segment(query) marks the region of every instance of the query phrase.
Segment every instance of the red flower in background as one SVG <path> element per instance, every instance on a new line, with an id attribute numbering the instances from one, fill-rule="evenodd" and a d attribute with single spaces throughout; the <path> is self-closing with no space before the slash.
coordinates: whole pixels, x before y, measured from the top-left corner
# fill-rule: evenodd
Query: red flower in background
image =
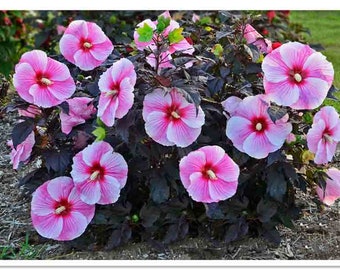
<path id="1" fill-rule="evenodd" d="M 272 10 L 270 11 L 268 11 L 267 14 L 268 19 L 269 23 L 272 23 L 272 21 L 276 15 L 276 12 Z"/>

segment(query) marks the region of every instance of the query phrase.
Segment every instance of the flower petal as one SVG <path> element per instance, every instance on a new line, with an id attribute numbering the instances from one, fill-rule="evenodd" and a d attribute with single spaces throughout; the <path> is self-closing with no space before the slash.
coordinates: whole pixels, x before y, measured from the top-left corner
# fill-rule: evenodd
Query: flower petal
<path id="1" fill-rule="evenodd" d="M 198 150 L 204 153 L 206 158 L 206 163 L 213 165 L 215 165 L 221 161 L 225 156 L 225 152 L 224 149 L 216 145 L 212 145 L 214 146 L 208 146 L 202 147 Z"/>
<path id="2" fill-rule="evenodd" d="M 245 152 L 250 156 L 259 159 L 267 157 L 270 152 L 274 152 L 275 150 L 279 149 L 279 147 L 272 144 L 270 142 L 267 137 L 264 133 L 260 134 L 262 133 L 252 132 L 254 133 L 250 134 L 244 142 L 243 147 Z"/>
<path id="3" fill-rule="evenodd" d="M 110 95 L 106 97 L 106 93 L 102 93 L 99 98 L 98 111 L 97 115 L 105 124 L 105 125 L 110 127 L 114 125 L 116 116 L 116 112 L 119 105 L 119 101 L 117 97 L 114 97 Z"/>
<path id="4" fill-rule="evenodd" d="M 100 185 L 99 181 L 83 181 L 85 182 L 77 183 L 76 182 L 76 187 L 78 192 L 80 193 L 80 197 L 82 201 L 88 204 L 97 204 L 101 197 L 101 192 Z"/>
<path id="5" fill-rule="evenodd" d="M 71 173 L 72 178 L 75 183 L 78 182 L 82 182 L 89 179 L 90 175 L 89 170 L 92 163 L 88 164 L 85 163 L 83 159 L 83 154 L 84 153 L 80 152 L 73 157 L 73 161 Z"/>
<path id="6" fill-rule="evenodd" d="M 38 216 L 46 216 L 54 213 L 55 209 L 54 206 L 55 202 L 49 194 L 47 190 L 48 181 L 36 189 L 36 190 L 32 195 L 31 208 L 31 212 Z"/>
<path id="7" fill-rule="evenodd" d="M 73 212 L 77 212 L 85 216 L 86 220 L 87 218 L 87 223 L 91 223 L 89 222 L 93 219 L 95 212 L 95 205 L 92 205 L 84 203 L 80 198 L 80 195 L 77 190 L 75 186 L 70 193 L 68 199 L 68 200 L 72 205 L 72 210 Z"/>
<path id="8" fill-rule="evenodd" d="M 79 67 L 81 69 L 85 71 L 88 71 L 93 69 L 101 64 L 102 62 L 95 59 L 89 51 L 79 50 L 74 54 L 75 65 Z"/>
<path id="9" fill-rule="evenodd" d="M 77 51 L 81 50 L 80 45 L 80 38 L 79 40 L 76 36 L 69 34 L 64 34 L 60 40 L 59 46 L 61 54 L 70 62 L 74 64 L 75 64 L 75 61 L 74 56 L 77 52 Z"/>
<path id="10" fill-rule="evenodd" d="M 111 70 L 111 72 L 112 78 L 114 82 L 119 83 L 124 79 L 128 77 L 130 80 L 131 85 L 134 85 L 136 82 L 136 74 L 133 63 L 129 60 L 125 58 L 123 58 L 113 64 L 110 70 Z"/>
<path id="11" fill-rule="evenodd" d="M 237 182 L 240 172 L 240 170 L 238 166 L 229 156 L 225 154 L 223 158 L 214 166 L 214 171 L 217 177 L 221 180 L 227 182 Z"/>
<path id="12" fill-rule="evenodd" d="M 63 199 L 67 199 L 70 193 L 74 186 L 72 178 L 68 177 L 57 177 L 50 181 L 49 182 L 47 186 L 47 190 L 50 196 L 56 201 L 60 201 Z"/>
<path id="13" fill-rule="evenodd" d="M 104 167 L 106 175 L 111 176 L 109 177 L 114 177 L 116 181 L 120 184 L 120 188 L 123 188 L 125 186 L 127 179 L 128 170 L 128 166 L 125 160 L 121 154 L 117 153 L 114 153 L 108 152 L 102 156 L 100 161 L 100 165 Z"/>
<path id="14" fill-rule="evenodd" d="M 47 64 L 48 58 L 45 52 L 44 52 L 40 50 L 34 50 L 27 52 L 22 55 L 20 61 L 20 63 L 27 63 L 32 67 L 36 74 L 37 73 L 42 73 L 45 71 Z"/>
<path id="15" fill-rule="evenodd" d="M 49 108 L 53 106 L 55 106 L 61 103 L 62 103 L 62 101 L 55 98 L 53 94 L 51 92 L 47 87 L 42 87 L 37 84 L 36 84 L 32 86 L 31 86 L 29 90 L 30 95 L 33 97 L 33 103 L 38 106 L 40 106 L 44 108 Z"/>
<path id="16" fill-rule="evenodd" d="M 35 81 L 36 74 L 32 67 L 27 63 L 19 63 L 16 67 L 15 71 L 16 71 L 14 75 L 13 76 L 13 83 L 20 97 L 24 99 L 26 101 L 31 103 L 33 102 L 33 98 L 31 94 L 29 93 L 29 89 L 34 85 L 36 84 L 36 79 Z"/>
<path id="17" fill-rule="evenodd" d="M 168 140 L 176 144 L 177 146 L 182 147 L 186 147 L 193 143 L 198 137 L 199 136 L 201 132 L 201 128 L 192 128 L 187 125 L 183 122 L 183 121 L 180 120 L 176 121 L 170 121 L 166 134 Z"/>
<path id="18" fill-rule="evenodd" d="M 57 240 L 63 228 L 63 218 L 54 214 L 50 214 L 46 216 L 38 216 L 31 212 L 31 216 L 32 222 L 34 227 L 41 236 L 48 238 Z"/>
<path id="19" fill-rule="evenodd" d="M 285 81 L 284 81 L 277 83 L 273 83 L 264 78 L 263 82 L 264 84 L 264 88 L 266 93 L 272 101 L 273 101 L 279 105 L 287 106 L 291 106 L 294 103 L 299 99 L 300 90 L 297 84 Z"/>
<path id="20" fill-rule="evenodd" d="M 228 138 L 232 141 L 234 146 L 239 150 L 244 153 L 244 149 L 243 144 L 247 137 L 249 137 L 252 132 L 252 127 L 251 129 L 252 124 L 251 121 L 245 118 L 237 116 L 232 116 L 227 122 L 226 134 Z"/>
<path id="21" fill-rule="evenodd" d="M 274 124 L 271 120 L 266 131 L 265 129 L 265 134 L 269 140 L 271 144 L 281 147 L 285 141 L 287 137 L 292 130 L 292 126 L 291 123 Z"/>
<path id="22" fill-rule="evenodd" d="M 134 100 L 134 96 L 133 92 L 134 88 L 132 84 L 131 86 L 130 78 L 126 77 L 127 78 L 123 79 L 120 85 L 120 88 L 118 96 L 119 104 L 116 111 L 116 118 L 120 119 L 124 117 L 126 115 L 133 105 Z"/>
<path id="23" fill-rule="evenodd" d="M 289 42 L 285 44 L 284 44 L 278 48 L 279 51 L 283 61 L 284 61 L 291 71 L 292 70 L 296 67 L 296 66 L 302 68 L 304 64 L 310 55 L 316 52 L 307 45 L 297 42 Z"/>
<path id="24" fill-rule="evenodd" d="M 98 163 L 101 159 L 104 154 L 113 152 L 113 148 L 112 147 L 109 143 L 102 141 L 98 142 L 95 142 L 85 148 L 82 152 L 82 156 L 84 161 L 87 165 L 91 166 L 95 163 Z"/>
<path id="25" fill-rule="evenodd" d="M 101 62 L 103 62 L 106 60 L 113 50 L 113 46 L 111 41 L 107 38 L 104 42 L 96 44 L 93 45 L 90 50 L 89 50 L 92 56 L 97 60 Z"/>
<path id="26" fill-rule="evenodd" d="M 205 115 L 200 106 L 198 109 L 198 113 L 196 113 L 196 108 L 193 104 L 189 104 L 189 105 L 185 107 L 180 109 L 179 112 L 182 121 L 188 126 L 192 128 L 200 128 L 204 125 L 205 119 Z"/>
<path id="27" fill-rule="evenodd" d="M 172 100 L 170 94 L 166 92 L 159 88 L 158 88 L 153 91 L 153 92 L 146 95 L 144 99 L 143 106 L 143 117 L 144 121 L 147 121 L 148 115 L 156 111 L 161 111 L 165 113 L 167 108 L 171 106 L 172 102 Z"/>
<path id="28" fill-rule="evenodd" d="M 78 212 L 70 212 L 67 216 L 63 218 L 63 228 L 60 234 L 57 239 L 57 240 L 61 241 L 65 241 L 72 240 L 78 237 L 82 234 L 83 234 L 88 224 L 87 220 L 85 216 Z"/>
<path id="29" fill-rule="evenodd" d="M 145 130 L 148 135 L 149 136 L 155 141 L 165 146 L 170 146 L 174 145 L 174 142 L 172 142 L 168 139 L 167 134 L 168 127 L 169 125 L 169 121 L 166 114 L 160 111 L 155 110 L 155 111 L 149 114 L 148 115 L 145 125 Z"/>
<path id="30" fill-rule="evenodd" d="M 208 183 L 209 191 L 212 203 L 213 202 L 217 202 L 223 200 L 225 200 L 233 196 L 236 192 L 238 184 L 236 181 L 232 182 L 226 182 L 219 179 L 217 180 L 208 181 Z"/>
<path id="31" fill-rule="evenodd" d="M 180 178 L 182 182 L 184 187 L 187 189 L 190 184 L 190 175 L 197 172 L 201 172 L 203 167 L 206 163 L 206 159 L 205 154 L 203 151 L 197 150 L 199 151 L 194 151 L 190 153 L 186 156 L 181 159 L 179 166 L 180 174 Z"/>
<path id="32" fill-rule="evenodd" d="M 322 120 L 317 121 L 319 122 L 313 123 L 311 130 L 310 128 L 307 134 L 307 143 L 308 147 L 311 152 L 316 153 L 317 151 L 319 142 L 322 140 L 323 136 L 323 132 L 325 129 L 325 122 Z"/>
<path id="33" fill-rule="evenodd" d="M 104 181 L 101 181 L 100 183 L 101 195 L 100 201 L 99 199 L 98 204 L 102 204 L 103 205 L 107 204 L 111 204 L 117 201 L 120 195 L 120 183 L 113 177 L 106 176 Z"/>
<path id="34" fill-rule="evenodd" d="M 203 202 L 208 203 L 216 201 L 210 197 L 209 190 L 208 181 L 204 178 L 201 172 L 196 172 L 190 175 L 190 184 L 187 189 L 188 192 L 192 199 L 199 202 Z"/>

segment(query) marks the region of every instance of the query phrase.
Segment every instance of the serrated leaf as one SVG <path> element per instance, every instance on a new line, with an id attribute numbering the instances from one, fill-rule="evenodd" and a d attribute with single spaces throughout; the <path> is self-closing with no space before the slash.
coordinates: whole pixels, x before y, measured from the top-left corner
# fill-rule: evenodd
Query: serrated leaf
<path id="1" fill-rule="evenodd" d="M 42 154 L 45 160 L 46 169 L 47 168 L 49 172 L 52 170 L 55 172 L 60 173 L 64 173 L 71 161 L 71 153 L 65 149 L 63 149 L 59 151 L 51 150 L 46 151 Z"/>
<path id="2" fill-rule="evenodd" d="M 273 106 L 269 107 L 268 106 L 267 112 L 269 115 L 271 119 L 274 123 L 278 120 L 280 119 L 287 114 L 287 109 L 279 107 Z"/>
<path id="3" fill-rule="evenodd" d="M 96 140 L 94 141 L 101 141 L 105 139 L 106 135 L 106 129 L 103 127 L 100 126 L 96 128 L 92 133 L 95 137 L 96 135 Z"/>
<path id="4" fill-rule="evenodd" d="M 184 38 L 183 34 L 182 36 L 183 28 L 178 28 L 176 29 L 175 29 L 169 33 L 168 37 L 170 44 L 172 44 L 177 43 L 183 40 Z"/>
<path id="5" fill-rule="evenodd" d="M 68 115 L 69 115 L 69 106 L 68 102 L 65 101 L 61 103 L 58 107 L 60 107 L 61 111 Z"/>
<path id="6" fill-rule="evenodd" d="M 14 126 L 12 133 L 12 136 L 13 146 L 16 150 L 16 147 L 24 141 L 25 141 L 28 136 L 30 135 L 33 130 L 35 126 L 34 122 L 32 119 L 28 119 L 22 122 L 21 122 Z"/>
<path id="7" fill-rule="evenodd" d="M 159 16 L 157 22 L 158 22 L 157 25 L 157 31 L 158 33 L 162 33 L 165 29 L 166 28 L 170 25 L 170 18 L 166 18 L 163 16 Z"/>
<path id="8" fill-rule="evenodd" d="M 151 27 L 146 23 L 144 23 L 143 27 L 141 27 L 136 30 L 139 35 L 138 40 L 138 41 L 143 42 L 150 42 L 152 40 L 153 34 L 153 28 Z"/>

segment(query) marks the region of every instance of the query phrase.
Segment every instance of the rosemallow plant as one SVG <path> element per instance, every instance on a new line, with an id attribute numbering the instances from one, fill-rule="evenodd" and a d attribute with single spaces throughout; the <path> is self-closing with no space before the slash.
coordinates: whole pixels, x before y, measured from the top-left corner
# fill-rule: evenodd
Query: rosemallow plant
<path id="1" fill-rule="evenodd" d="M 60 51 L 63 56 L 70 62 L 76 65 L 81 69 L 86 71 L 91 70 L 97 67 L 103 63 L 108 57 L 111 53 L 113 49 L 113 45 L 109 38 L 105 35 L 101 28 L 95 23 L 82 20 L 77 20 L 70 23 L 70 24 L 65 31 L 60 41 Z"/>
<path id="2" fill-rule="evenodd" d="M 220 146 L 205 146 L 195 151 L 191 152 L 186 156 L 182 158 L 179 165 L 181 181 L 193 200 L 206 203 L 216 202 L 227 199 L 233 196 L 236 192 L 240 170 L 238 166 L 225 152 Z"/>
<path id="3" fill-rule="evenodd" d="M 102 74 L 100 78 L 98 83 L 101 94 L 100 95 L 98 107 L 98 117 L 108 126 L 113 126 L 116 118 L 120 119 L 124 117 L 128 112 L 133 105 L 134 97 L 134 88 L 137 78 L 133 63 L 127 59 L 121 59 L 116 62 L 108 69 Z"/>
<path id="4" fill-rule="evenodd" d="M 292 130 L 292 125 L 286 121 L 288 121 L 288 117 L 283 117 L 274 123 L 271 119 L 267 111 L 270 105 L 265 101 L 263 96 L 259 95 L 244 98 L 241 102 L 237 103 L 237 107 L 232 109 L 231 113 L 231 117 L 227 122 L 226 134 L 233 144 L 239 151 L 247 153 L 250 156 L 259 159 L 267 157 L 269 153 L 274 152 L 282 147 L 287 137 Z M 224 109 L 228 110 L 228 106 Z"/>
<path id="5" fill-rule="evenodd" d="M 311 152 L 315 154 L 314 162 L 317 164 L 326 164 L 329 162 L 331 162 L 336 150 L 337 145 L 340 140 L 340 122 L 339 115 L 333 107 L 329 106 L 324 106 L 320 111 L 316 113 L 313 119 L 313 123 L 311 128 L 307 134 L 307 141 L 308 147 Z"/>
<path id="6" fill-rule="evenodd" d="M 316 190 L 319 197 L 321 201 L 325 204 L 329 206 L 333 204 L 336 200 L 340 198 L 340 171 L 336 168 L 331 167 L 333 168 L 329 168 L 326 172 L 328 177 L 326 180 L 326 185 L 325 189 L 322 189 L 322 188 L 318 186 Z"/>
<path id="7" fill-rule="evenodd" d="M 82 124 L 86 122 L 86 120 L 90 119 L 92 114 L 95 114 L 96 110 L 92 103 L 93 99 L 92 98 L 84 97 L 77 97 L 70 99 L 66 100 L 67 103 L 69 107 L 68 113 L 61 111 L 60 114 L 61 125 L 61 129 L 63 133 L 68 134 L 71 132 L 73 127 Z"/>
<path id="8" fill-rule="evenodd" d="M 35 143 L 35 136 L 33 131 L 32 131 L 23 142 L 18 145 L 14 149 L 13 142 L 12 140 L 11 140 L 7 142 L 7 145 L 11 147 L 12 150 L 10 154 L 11 162 L 12 165 L 13 163 L 13 169 L 18 169 L 21 161 L 25 164 L 27 164 L 31 155 L 33 147 Z"/>
<path id="9" fill-rule="evenodd" d="M 73 162 L 71 174 L 78 192 L 79 192 L 81 200 L 89 204 L 111 204 L 117 201 L 119 197 L 121 189 L 125 186 L 127 179 L 127 175 L 128 169 L 127 164 L 123 157 L 118 153 L 113 152 L 113 148 L 107 143 L 102 141 L 100 142 L 95 142 L 87 147 L 76 155 L 73 159 Z"/>
<path id="10" fill-rule="evenodd" d="M 254 27 L 249 24 L 246 24 L 246 25 L 243 31 L 244 31 L 244 38 L 246 39 L 247 43 L 248 44 L 252 44 L 256 46 L 262 53 L 270 53 L 272 50 L 272 43 L 270 40 L 266 39 L 260 34 L 256 31 Z"/>
<path id="11" fill-rule="evenodd" d="M 193 143 L 197 139 L 201 132 L 201 128 L 204 123 L 204 111 L 199 107 L 197 111 L 193 103 L 191 104 L 174 88 L 167 92 L 161 89 L 156 89 L 151 93 L 146 95 L 143 104 L 143 118 L 145 122 L 145 129 L 147 134 L 158 143 L 167 146 L 175 145 L 181 147 L 186 147 Z"/>
<path id="12" fill-rule="evenodd" d="M 325 56 L 306 45 L 298 42 L 289 42 L 272 51 L 272 52 L 265 57 L 262 64 L 262 68 L 264 73 L 263 83 L 266 94 L 270 97 L 270 99 L 279 105 L 289 106 L 294 109 L 301 110 L 307 110 L 314 109 L 320 106 L 325 99 L 333 81 L 334 76 L 334 72 L 332 64 L 326 60 Z"/>
<path id="13" fill-rule="evenodd" d="M 269 53 L 263 50 L 271 41 L 284 42 L 290 37 L 302 39 L 294 31 L 287 33 L 282 29 L 290 29 L 287 19 L 279 30 L 275 28 L 281 17 L 277 18 L 268 26 L 266 14 L 255 16 L 245 11 L 199 12 L 196 23 L 192 21 L 192 12 L 174 13 L 172 19 L 168 11 L 157 17 L 158 12 L 101 12 L 73 12 L 57 19 L 75 17 L 80 19 L 70 23 L 63 35 L 59 45 L 62 55 L 57 55 L 57 38 L 53 41 L 52 58 L 37 50 L 25 53 L 16 68 L 13 81 L 18 94 L 0 113 L 0 118 L 16 110 L 20 114 L 12 132 L 11 159 L 15 170 L 26 164 L 24 177 L 17 180 L 31 194 L 35 191 L 32 202 L 32 221 L 35 229 L 44 237 L 60 240 L 73 240 L 68 245 L 77 249 L 109 250 L 129 241 L 147 241 L 157 249 L 188 236 L 204 236 L 227 243 L 241 238 L 248 234 L 263 236 L 279 245 L 279 225 L 290 227 L 299 216 L 300 208 L 295 202 L 297 189 L 306 192 L 313 191 L 319 186 L 320 202 L 328 204 L 336 199 L 338 188 L 332 185 L 339 177 L 330 175 L 319 163 L 329 162 L 339 138 L 339 118 L 333 107 L 318 108 L 319 113 L 310 109 L 321 105 L 327 94 L 331 97 L 336 88 L 332 86 L 333 72 L 331 64 L 319 53 L 301 43 L 286 43 Z M 261 32 L 267 28 L 266 41 L 253 28 Z"/>
<path id="14" fill-rule="evenodd" d="M 84 203 L 80 198 L 78 193 L 71 178 L 63 176 L 52 179 L 46 182 L 42 185 L 33 193 L 31 205 L 31 216 L 33 225 L 40 235 L 47 238 L 62 241 L 72 240 L 80 236 L 84 231 L 94 216 L 95 210 L 95 206 Z"/>
<path id="15" fill-rule="evenodd" d="M 45 52 L 39 50 L 35 50 L 23 54 L 19 62 L 15 68 L 15 73 L 13 76 L 13 83 L 20 97 L 26 101 L 35 105 L 47 108 L 61 104 L 75 92 L 76 87 L 74 82 L 66 65 L 48 57 Z"/>

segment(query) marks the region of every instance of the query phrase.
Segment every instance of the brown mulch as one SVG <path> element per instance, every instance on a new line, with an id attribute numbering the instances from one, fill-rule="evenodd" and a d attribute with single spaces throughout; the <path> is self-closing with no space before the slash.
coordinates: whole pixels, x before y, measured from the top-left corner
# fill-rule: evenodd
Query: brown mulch
<path id="1" fill-rule="evenodd" d="M 340 202 L 336 203 L 331 207 L 325 207 L 321 212 L 312 201 L 313 196 L 299 193 L 299 200 L 304 204 L 302 217 L 295 222 L 295 229 L 279 228 L 283 240 L 278 248 L 261 238 L 248 238 L 226 245 L 214 245 L 208 240 L 201 238 L 188 238 L 180 242 L 170 245 L 166 251 L 160 253 L 143 243 L 129 243 L 110 252 L 102 251 L 75 251 L 68 249 L 64 243 L 51 240 L 47 240 L 42 243 L 41 239 L 32 227 L 30 219 L 30 199 L 24 195 L 24 189 L 18 187 L 18 179 L 31 169 L 25 168 L 17 172 L 13 170 L 10 164 L 9 149 L 6 144 L 11 132 L 15 119 L 14 115 L 7 115 L 0 120 L 0 181 L 1 185 L 0 198 L 0 254 L 4 247 L 11 247 L 15 254 L 13 259 L 68 259 L 72 260 L 83 259 L 97 259 L 114 260 L 118 259 L 133 260 L 165 260 L 169 259 L 190 260 L 206 259 L 247 260 L 261 260 L 278 259 L 282 260 L 319 259 L 340 260 Z M 22 252 L 27 234 L 30 254 Z"/>

